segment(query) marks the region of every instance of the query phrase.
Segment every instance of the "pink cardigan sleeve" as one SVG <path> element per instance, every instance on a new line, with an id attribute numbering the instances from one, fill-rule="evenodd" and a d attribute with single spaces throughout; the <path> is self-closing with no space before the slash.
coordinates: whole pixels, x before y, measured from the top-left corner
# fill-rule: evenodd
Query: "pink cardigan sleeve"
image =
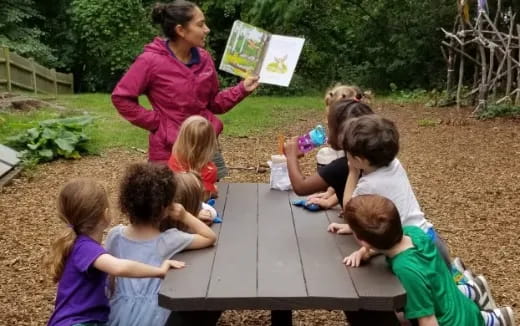
<path id="1" fill-rule="evenodd" d="M 237 86 L 227 88 L 219 92 L 219 84 L 217 74 L 214 65 L 213 61 L 211 61 L 213 68 L 214 77 L 215 85 L 215 94 L 209 102 L 209 110 L 216 114 L 221 114 L 227 112 L 241 101 L 250 94 L 245 89 L 244 85 L 242 80 Z"/>
<path id="2" fill-rule="evenodd" d="M 121 115 L 130 122 L 135 125 L 150 131 L 156 130 L 159 126 L 159 120 L 156 112 L 152 110 L 148 110 L 139 104 L 138 97 L 145 92 L 149 84 L 150 78 L 150 67 L 146 59 L 141 55 L 136 60 L 115 87 L 111 97 L 113 104 Z"/>

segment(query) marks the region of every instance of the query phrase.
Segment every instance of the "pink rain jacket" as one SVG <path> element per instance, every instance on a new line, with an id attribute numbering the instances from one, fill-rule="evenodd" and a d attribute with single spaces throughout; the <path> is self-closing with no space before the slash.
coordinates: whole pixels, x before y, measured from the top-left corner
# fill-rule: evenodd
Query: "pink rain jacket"
<path id="1" fill-rule="evenodd" d="M 122 116 L 133 124 L 150 131 L 149 140 L 149 160 L 154 161 L 167 161 L 171 154 L 172 145 L 176 139 L 182 123 L 185 119 L 193 115 L 200 115 L 207 118 L 212 124 L 218 136 L 223 129 L 223 123 L 214 115 L 226 112 L 248 95 L 242 82 L 235 86 L 219 92 L 219 85 L 213 60 L 207 51 L 199 47 L 200 63 L 188 66 L 171 55 L 166 46 L 164 39 L 156 38 L 153 42 L 145 46 L 144 51 L 135 61 L 116 86 L 112 94 L 112 102 Z M 147 110 L 138 103 L 138 97 L 142 94 L 146 94 L 154 110 Z"/>

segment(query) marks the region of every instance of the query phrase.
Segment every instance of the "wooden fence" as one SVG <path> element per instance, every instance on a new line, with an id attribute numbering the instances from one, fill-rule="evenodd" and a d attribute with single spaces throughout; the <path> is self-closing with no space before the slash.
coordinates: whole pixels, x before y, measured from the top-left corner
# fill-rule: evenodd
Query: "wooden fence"
<path id="1" fill-rule="evenodd" d="M 18 55 L 14 52 L 10 52 L 8 48 L 0 47 L 0 91 L 5 91 L 12 92 L 19 91 L 48 94 L 69 94 L 73 93 L 73 74 L 66 74 L 57 72 L 53 69 L 49 69 L 38 64 L 32 59 L 27 59 Z"/>

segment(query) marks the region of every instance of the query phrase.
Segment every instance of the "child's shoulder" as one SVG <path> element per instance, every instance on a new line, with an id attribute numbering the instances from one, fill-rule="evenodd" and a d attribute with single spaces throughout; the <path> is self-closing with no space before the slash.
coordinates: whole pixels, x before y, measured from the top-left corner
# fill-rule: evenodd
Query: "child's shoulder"
<path id="1" fill-rule="evenodd" d="M 157 245 L 158 253 L 165 257 L 170 257 L 174 254 L 183 250 L 190 245 L 194 238 L 194 234 L 187 233 L 179 230 L 175 228 L 171 228 L 161 233 Z"/>
<path id="2" fill-rule="evenodd" d="M 109 230 L 106 238 L 105 245 L 108 248 L 117 238 L 122 237 L 125 226 L 121 224 L 120 224 L 113 227 Z"/>
<path id="3" fill-rule="evenodd" d="M 86 235 L 79 235 L 76 239 L 73 246 L 73 251 L 80 251 L 97 249 L 98 247 L 102 247 L 101 244 L 96 241 L 90 237 Z"/>
<path id="4" fill-rule="evenodd" d="M 123 231 L 125 227 L 123 224 L 119 224 L 111 228 L 108 232 L 108 236 L 113 235 L 117 235 L 122 234 Z"/>

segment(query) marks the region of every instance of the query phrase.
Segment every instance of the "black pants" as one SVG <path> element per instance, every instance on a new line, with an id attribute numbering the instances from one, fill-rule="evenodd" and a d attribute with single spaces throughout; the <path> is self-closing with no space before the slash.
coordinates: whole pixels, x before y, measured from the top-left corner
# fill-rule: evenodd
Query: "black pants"
<path id="1" fill-rule="evenodd" d="M 183 311 L 179 312 L 172 312 L 169 317 L 165 325 L 166 326 L 215 326 L 217 323 L 222 311 Z M 292 326 L 292 311 L 289 310 L 285 311 L 271 311 L 271 324 L 274 326 Z"/>
<path id="2" fill-rule="evenodd" d="M 350 326 L 366 326 L 370 325 L 379 326 L 399 326 L 400 324 L 399 320 L 394 312 L 380 311 L 372 311 L 360 310 L 358 311 L 344 311 L 347 320 Z"/>

